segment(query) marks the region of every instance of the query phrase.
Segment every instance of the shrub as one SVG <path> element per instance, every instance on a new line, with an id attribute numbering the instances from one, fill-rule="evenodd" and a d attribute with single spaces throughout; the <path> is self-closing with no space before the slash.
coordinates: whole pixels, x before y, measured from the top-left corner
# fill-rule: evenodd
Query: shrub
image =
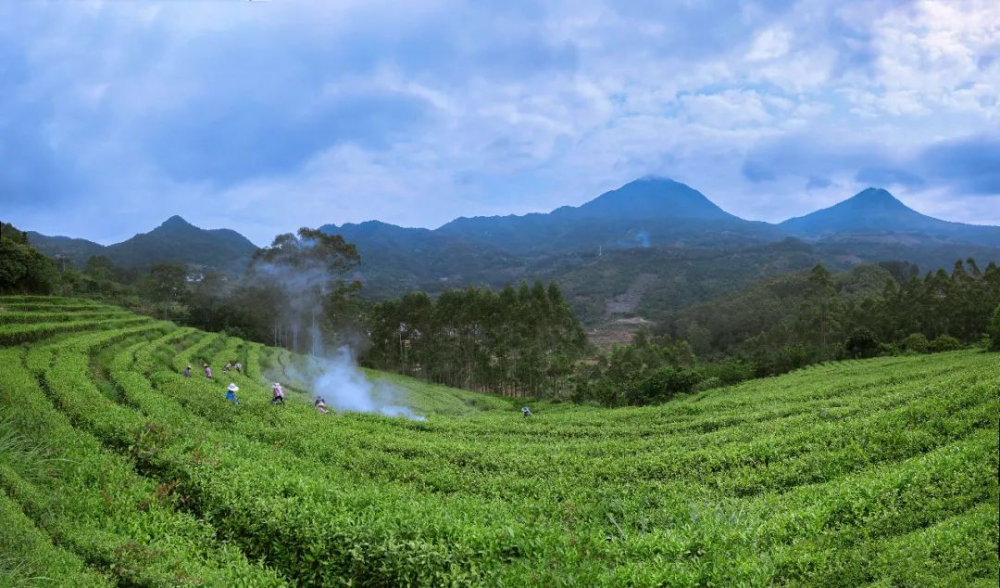
<path id="1" fill-rule="evenodd" d="M 924 334 L 920 333 L 912 333 L 903 340 L 902 347 L 907 351 L 915 353 L 928 353 L 930 348 L 930 342 Z"/>
<path id="2" fill-rule="evenodd" d="M 698 392 L 706 390 L 722 387 L 724 386 L 723 382 L 717 377 L 712 376 L 706 379 L 702 380 L 695 386 L 693 390 Z"/>
<path id="3" fill-rule="evenodd" d="M 781 347 L 772 354 L 771 368 L 764 375 L 771 375 L 789 372 L 803 367 L 815 361 L 815 354 L 804 346 L 800 344 L 792 344 Z"/>
<path id="4" fill-rule="evenodd" d="M 880 342 L 872 331 L 864 327 L 859 327 L 852 332 L 844 344 L 844 350 L 846 355 L 851 358 L 868 358 L 878 355 L 880 347 Z"/>
<path id="5" fill-rule="evenodd" d="M 756 367 L 752 362 L 740 360 L 725 360 L 714 362 L 706 363 L 699 366 L 698 371 L 702 378 L 706 380 L 712 379 L 717 381 L 713 387 L 730 385 L 754 378 L 756 374 Z"/>
<path id="6" fill-rule="evenodd" d="M 676 394 L 689 392 L 703 379 L 696 372 L 683 368 L 663 367 L 654 372 L 635 386 L 630 389 L 627 400 L 629 404 L 638 405 L 649 404 L 668 400 Z"/>
<path id="7" fill-rule="evenodd" d="M 896 356 L 900 354 L 900 348 L 896 345 L 892 343 L 886 343 L 884 342 L 879 344 L 878 355 L 883 356 Z"/>
<path id="8" fill-rule="evenodd" d="M 941 335 L 934 340 L 930 345 L 930 350 L 933 352 L 941 352 L 958 350 L 964 347 L 958 339 L 949 335 Z"/>
<path id="9" fill-rule="evenodd" d="M 1000 305 L 998 305 L 994 311 L 986 332 L 990 338 L 990 345 L 991 349 L 1000 351 Z"/>

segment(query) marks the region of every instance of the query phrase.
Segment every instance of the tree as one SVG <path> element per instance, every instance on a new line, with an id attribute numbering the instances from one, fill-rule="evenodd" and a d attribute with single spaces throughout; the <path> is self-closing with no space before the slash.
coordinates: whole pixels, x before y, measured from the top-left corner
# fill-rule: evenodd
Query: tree
<path id="1" fill-rule="evenodd" d="M 19 231 L 10 224 L 5 224 L 0 231 L 0 294 L 50 294 L 57 289 L 59 282 L 57 270 L 51 260 L 34 249 L 30 244 L 26 233 Z"/>
<path id="2" fill-rule="evenodd" d="M 804 317 L 803 315 L 806 339 L 810 338 L 808 333 L 814 333 L 820 350 L 825 354 L 828 350 L 830 341 L 839 326 L 838 320 L 840 308 L 837 293 L 830 272 L 821 264 L 817 264 L 810 272 L 805 299 Z"/>
<path id="3" fill-rule="evenodd" d="M 98 256 L 91 256 L 87 261 L 84 268 L 84 274 L 99 282 L 103 281 L 110 282 L 115 280 L 115 267 L 111 260 L 105 256 L 102 255 Z"/>
<path id="4" fill-rule="evenodd" d="M 915 264 L 902 261 L 884 261 L 877 264 L 880 267 L 888 271 L 898 284 L 902 284 L 914 278 L 918 278 L 920 274 L 919 267 Z"/>
<path id="5" fill-rule="evenodd" d="M 362 284 L 358 281 L 339 282 L 328 294 L 323 301 L 323 307 L 324 327 L 335 336 L 338 344 L 357 343 L 356 338 L 364 335 L 367 305 L 361 297 Z"/>
<path id="6" fill-rule="evenodd" d="M 926 353 L 929 351 L 930 343 L 927 338 L 923 333 L 912 333 L 905 338 L 902 343 L 902 347 L 907 351 L 918 353 Z"/>
<path id="7" fill-rule="evenodd" d="M 184 266 L 172 263 L 162 263 L 154 266 L 146 277 L 142 280 L 140 288 L 149 300 L 162 306 L 162 318 L 168 318 L 170 305 L 183 303 L 187 293 L 187 275 Z"/>
<path id="8" fill-rule="evenodd" d="M 942 352 L 959 350 L 963 348 L 962 343 L 956 338 L 946 334 L 942 334 L 929 344 L 932 352 Z"/>
<path id="9" fill-rule="evenodd" d="M 676 394 L 690 392 L 699 382 L 701 378 L 697 373 L 687 369 L 671 367 L 663 367 L 653 372 L 629 391 L 628 398 L 629 404 L 642 405 L 666 401 Z"/>
<path id="10" fill-rule="evenodd" d="M 473 287 L 444 292 L 434 300 L 422 292 L 409 293 L 399 299 L 381 302 L 372 307 L 368 321 L 372 344 L 363 359 L 367 365 L 399 371 L 439 383 L 509 395 L 531 395 L 554 394 L 567 388 L 574 363 L 586 349 L 585 333 L 556 286 L 537 283 L 531 286 L 522 283 L 516 290 L 510 285 L 499 293 Z"/>
<path id="11" fill-rule="evenodd" d="M 346 242 L 341 235 L 329 235 L 318 230 L 302 227 L 297 234 L 289 233 L 278 235 L 269 246 L 254 252 L 248 272 L 250 282 L 280 290 L 284 295 L 286 303 L 273 317 L 273 328 L 276 339 L 279 332 L 291 331 L 290 347 L 297 350 L 303 348 L 298 341 L 309 342 L 303 347 L 316 355 L 325 352 L 324 337 L 324 303 L 344 274 L 356 267 L 361 261 L 355 245 Z"/>
<path id="12" fill-rule="evenodd" d="M 293 268 L 301 271 L 320 270 L 325 274 L 318 279 L 326 281 L 357 266 L 360 262 L 360 257 L 355 246 L 347 242 L 339 235 L 329 235 L 318 230 L 304 227 L 299 229 L 297 235 L 289 233 L 278 235 L 273 241 L 271 246 L 260 249 L 252 256 L 251 271 L 268 273 L 268 263 L 278 268 Z"/>
<path id="13" fill-rule="evenodd" d="M 858 327 L 852 331 L 844 344 L 845 353 L 852 358 L 868 358 L 873 357 L 878 354 L 880 344 L 877 338 L 872 331 L 864 327 Z"/>
<path id="14" fill-rule="evenodd" d="M 1000 351 L 1000 304 L 994 310 L 989 324 L 988 331 L 987 331 L 990 337 L 991 343 L 991 349 Z"/>

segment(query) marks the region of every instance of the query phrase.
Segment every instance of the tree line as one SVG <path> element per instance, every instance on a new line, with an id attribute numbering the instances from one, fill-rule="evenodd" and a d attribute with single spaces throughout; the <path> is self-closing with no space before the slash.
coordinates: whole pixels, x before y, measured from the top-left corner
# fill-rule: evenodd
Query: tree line
<path id="1" fill-rule="evenodd" d="M 555 283 L 509 285 L 499 291 L 476 287 L 444 292 L 434 298 L 421 291 L 378 303 L 362 299 L 362 285 L 343 277 L 361 261 L 355 248 L 341 238 L 306 229 L 280 236 L 256 254 L 246 275 L 240 276 L 165 263 L 144 270 L 117 267 L 103 256 L 91 257 L 83 268 L 61 268 L 32 248 L 26 234 L 7 224 L 0 226 L 0 294 L 33 293 L 91 297 L 204 330 L 217 331 L 305 353 L 321 353 L 345 344 L 354 347 L 362 364 L 456 387 L 514 396 L 550 396 L 611 406 L 656 403 L 678 394 L 786 372 L 815 362 L 889 354 L 945 351 L 975 344 L 1000 348 L 1000 267 L 991 262 L 983 269 L 972 259 L 956 261 L 950 273 L 942 269 L 921 275 L 916 265 L 898 261 L 862 266 L 833 275 L 823 266 L 768 278 L 733 293 L 673 313 L 652 333 L 639 333 L 631 344 L 602 351 L 589 346 L 582 326 Z"/>
<path id="2" fill-rule="evenodd" d="M 753 363 L 759 376 L 776 374 L 819 361 L 906 351 L 944 350 L 979 343 L 990 331 L 991 317 L 1000 300 L 1000 267 L 991 262 L 982 270 L 973 259 L 956 261 L 950 273 L 942 269 L 921 276 L 915 265 L 897 262 L 860 266 L 849 271 L 833 275 L 821 264 L 808 271 L 772 277 L 743 290 L 675 313 L 660 325 L 658 333 L 686 339 L 700 358 L 711 359 L 734 357 Z"/>
<path id="3" fill-rule="evenodd" d="M 446 291 L 434 299 L 421 292 L 408 294 L 398 299 L 377 303 L 370 310 L 368 322 L 370 347 L 364 355 L 364 362 L 372 368 L 396 371 L 451 386 L 515 396 L 534 396 L 548 394 L 563 386 L 575 363 L 587 350 L 586 334 L 556 284 L 551 282 L 547 288 L 537 281 L 532 286 L 522 282 L 517 289 L 509 285 L 498 292 L 472 287 L 464 290 Z"/>
<path id="4" fill-rule="evenodd" d="M 641 332 L 629 345 L 616 346 L 580 367 L 573 377 L 572 399 L 609 406 L 638 405 L 665 401 L 676 394 L 718 387 L 757 377 L 776 375 L 822 361 L 873 357 L 879 355 L 919 354 L 956 350 L 972 345 L 1000 351 L 1000 267 L 991 262 L 983 271 L 973 259 L 956 262 L 951 273 L 940 270 L 921 276 L 915 264 L 896 262 L 860 266 L 848 272 L 832 274 L 821 264 L 811 270 L 771 277 L 736 292 L 673 314 L 661 325 L 654 337 Z"/>

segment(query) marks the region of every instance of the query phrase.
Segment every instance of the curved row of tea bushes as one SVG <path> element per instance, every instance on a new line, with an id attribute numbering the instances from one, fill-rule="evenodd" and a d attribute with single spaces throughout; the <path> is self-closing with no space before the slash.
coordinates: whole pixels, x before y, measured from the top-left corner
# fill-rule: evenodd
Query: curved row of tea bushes
<path id="1" fill-rule="evenodd" d="M 324 366 L 317 360 L 227 337 L 153 322 L 86 334 L 66 331 L 32 343 L 15 363 L 33 378 L 42 404 L 20 412 L 60 421 L 89 448 L 133 480 L 138 490 L 101 508 L 103 487 L 61 471 L 51 482 L 0 466 L 0 480 L 6 495 L 50 542 L 120 586 L 203 582 L 209 585 L 290 585 L 690 586 L 694 585 L 881 586 L 996 585 L 1000 571 L 996 555 L 1000 418 L 1000 365 L 992 355 L 970 352 L 826 364 L 774 378 L 679 397 L 664 406 L 615 409 L 533 402 L 534 417 L 524 420 L 513 401 L 367 372 L 397 388 L 387 398 L 428 417 L 421 421 L 370 414 L 317 414 L 308 394 L 290 393 L 285 406 L 271 406 L 270 377 L 305 391 Z M 154 529 L 142 501 L 177 535 L 163 554 L 122 547 L 125 529 Z M 59 488 L 79 489 L 96 520 L 82 518 L 87 509 L 62 496 Z M 16 398 L 0 373 L 0 407 L 14 407 Z M 167 562 L 187 566 L 190 576 L 167 578 Z M 238 406 L 223 398 L 230 380 L 240 386 Z M 245 373 L 222 374 L 222 364 L 242 360 Z M 21 419 L 18 426 L 43 440 L 47 436 Z M 202 376 L 201 361 L 213 364 L 215 380 Z M 71 441 L 66 431 L 51 436 L 60 447 Z M 18 350 L 0 349 L 0 361 L 14 357 Z M 194 369 L 190 380 L 179 373 L 189 362 Z"/>
<path id="2" fill-rule="evenodd" d="M 5 406 L 29 429 L 61 448 L 56 475 L 46 489 L 21 484 L 14 495 L 32 518 L 45 516 L 45 512 L 61 512 L 59 519 L 45 520 L 44 529 L 93 567 L 126 584 L 143 586 L 186 585 L 277 586 L 284 584 L 274 573 L 247 562 L 238 548 L 219 543 L 212 528 L 179 510 L 171 484 L 157 483 L 137 475 L 127 456 L 131 451 L 128 437 L 118 437 L 122 455 L 109 453 L 89 435 L 74 428 L 52 406 L 29 371 L 17 366 L 16 350 L 0 349 L 0 361 L 13 367 L 0 375 L 0 392 Z M 86 379 L 87 351 L 128 338 L 117 332 L 85 334 L 71 341 L 60 341 L 51 366 L 42 376 L 51 396 L 67 415 L 78 402 L 87 402 L 86 395 L 76 393 L 82 389 L 93 389 L 93 383 Z M 115 431 L 114 424 L 105 423 L 103 431 Z"/>

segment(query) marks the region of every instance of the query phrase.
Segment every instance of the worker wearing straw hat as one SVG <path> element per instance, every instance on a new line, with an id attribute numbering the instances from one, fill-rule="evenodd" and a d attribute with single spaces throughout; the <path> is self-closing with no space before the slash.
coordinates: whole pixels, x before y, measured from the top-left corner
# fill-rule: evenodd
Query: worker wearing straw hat
<path id="1" fill-rule="evenodd" d="M 234 382 L 231 382 L 227 388 L 226 399 L 233 403 L 238 405 L 240 400 L 236 397 L 236 393 L 239 389 Z"/>

